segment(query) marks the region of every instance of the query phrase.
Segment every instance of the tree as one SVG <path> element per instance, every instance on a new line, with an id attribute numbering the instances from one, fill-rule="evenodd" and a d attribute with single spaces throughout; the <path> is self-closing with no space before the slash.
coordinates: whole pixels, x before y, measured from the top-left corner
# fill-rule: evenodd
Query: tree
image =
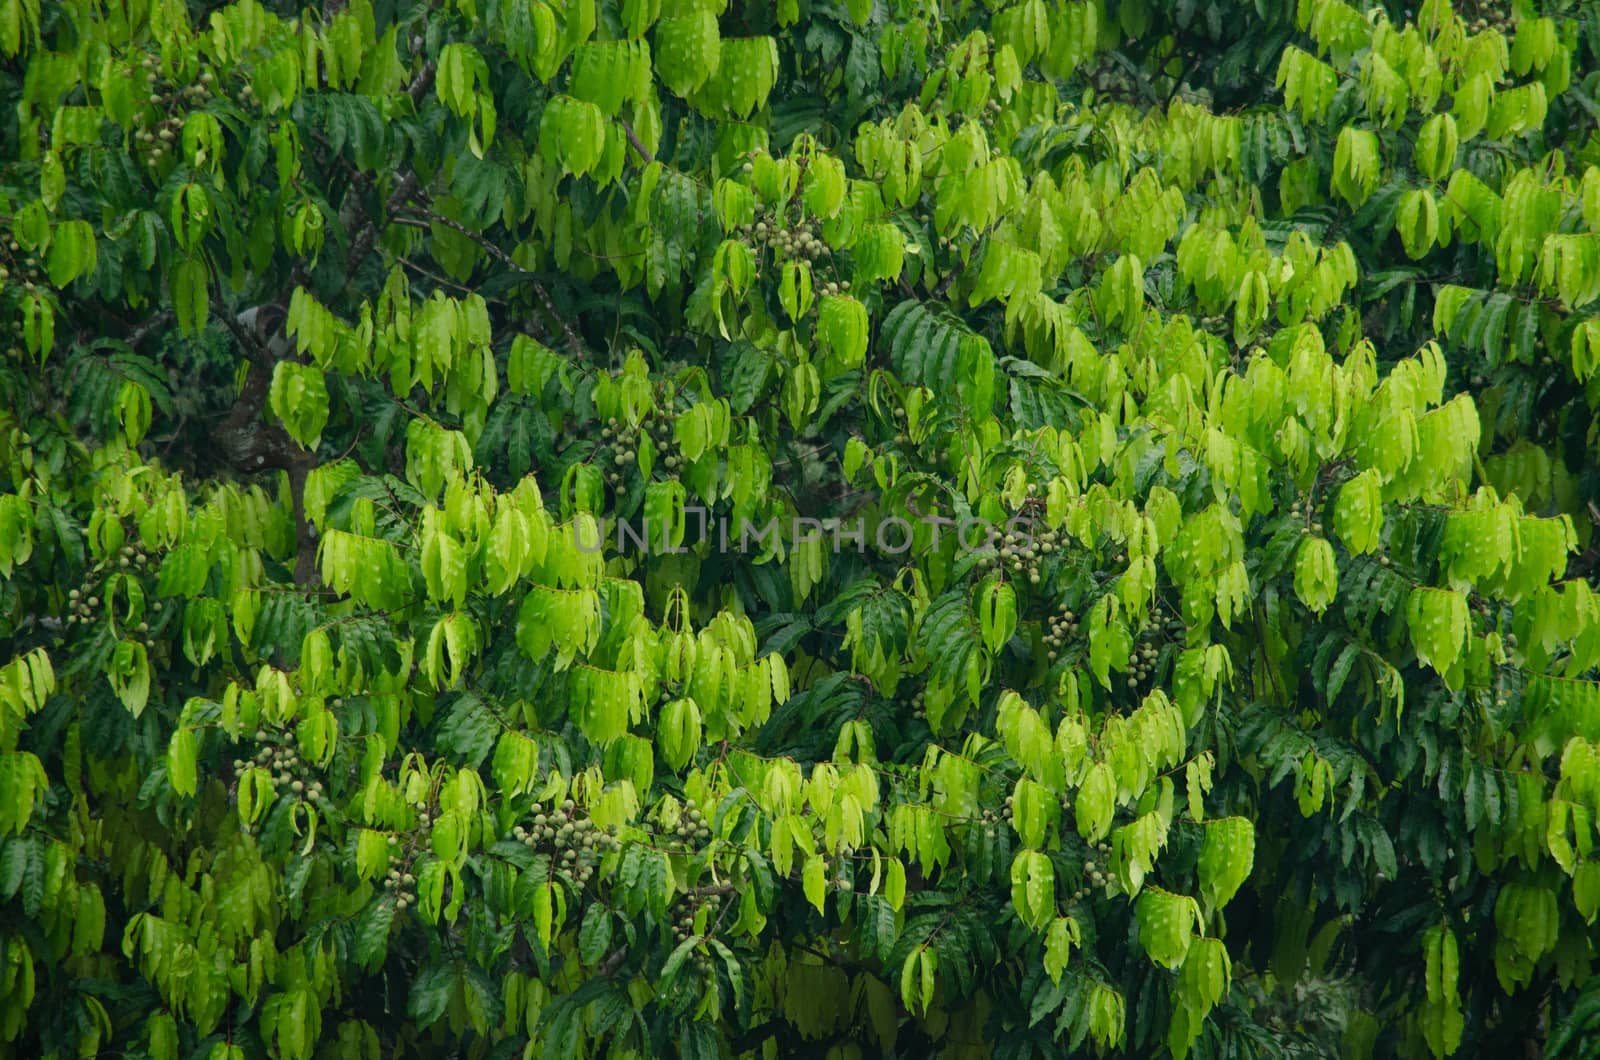
<path id="1" fill-rule="evenodd" d="M 814 1055 L 1468 1055 L 1591 1050 L 1600 998 L 1589 972 L 1600 893 L 1600 636 L 1594 591 L 1600 198 L 1593 5 L 1555 2 L 1498 13 L 1351 6 L 970 0 L 485 0 L 444 6 L 1 2 L 0 315 L 12 337 L 0 381 L 0 1038 L 19 1055 Z"/>

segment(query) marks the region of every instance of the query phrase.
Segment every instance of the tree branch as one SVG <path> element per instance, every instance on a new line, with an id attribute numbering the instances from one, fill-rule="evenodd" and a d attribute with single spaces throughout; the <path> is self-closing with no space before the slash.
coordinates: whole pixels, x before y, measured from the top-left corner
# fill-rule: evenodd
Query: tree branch
<path id="1" fill-rule="evenodd" d="M 437 66 L 435 60 L 427 60 L 406 90 L 414 103 L 418 103 L 433 84 Z"/>
<path id="2" fill-rule="evenodd" d="M 212 314 L 219 318 L 252 362 L 264 365 L 270 373 L 272 358 L 270 352 L 261 340 L 260 336 L 247 329 L 240 323 L 235 314 L 224 305 L 218 297 L 212 296 L 210 301 Z"/>
<path id="3" fill-rule="evenodd" d="M 379 222 L 375 217 L 367 223 L 352 242 L 346 265 L 346 286 L 370 252 L 377 238 Z M 390 195 L 384 207 L 384 214 L 391 217 L 417 191 L 419 183 L 414 173 L 408 171 Z"/>
<path id="4" fill-rule="evenodd" d="M 782 1035 L 788 1028 L 788 1024 L 780 1017 L 775 1017 L 758 1024 L 729 1042 L 729 1055 L 742 1055 L 754 1051 L 767 1040 Z"/>
<path id="5" fill-rule="evenodd" d="M 212 309 L 242 349 L 250 363 L 243 388 L 223 421 L 212 430 L 212 440 L 222 454 L 242 474 L 254 474 L 270 469 L 281 469 L 289 473 L 297 542 L 294 578 L 297 585 L 309 587 L 315 577 L 316 539 L 303 510 L 303 492 L 307 475 L 315 463 L 315 454 L 302 449 L 279 424 L 264 421 L 277 355 L 259 331 L 259 309 L 255 327 L 247 327 L 214 295 L 211 300 Z"/>
<path id="6" fill-rule="evenodd" d="M 621 126 L 629 143 L 640 156 L 647 165 L 655 161 L 653 154 L 647 150 L 629 123 L 619 115 L 616 119 Z"/>
<path id="7" fill-rule="evenodd" d="M 501 248 L 480 233 L 459 222 L 426 208 L 417 208 L 412 211 L 414 217 L 398 216 L 393 219 L 396 223 L 425 227 L 436 223 L 460 233 L 475 243 L 497 261 L 522 277 L 530 284 L 546 311 L 559 324 L 574 355 L 581 358 L 584 354 L 584 345 L 571 321 L 559 312 L 537 273 L 522 266 Z"/>
<path id="8" fill-rule="evenodd" d="M 615 974 L 625 960 L 628 950 L 620 948 L 610 955 L 597 969 L 597 978 L 609 978 Z"/>
<path id="9" fill-rule="evenodd" d="M 718 884 L 716 885 L 706 885 L 690 888 L 684 893 L 696 896 L 724 896 L 735 892 L 733 884 Z"/>
<path id="10" fill-rule="evenodd" d="M 172 317 L 172 310 L 164 309 L 148 317 L 130 332 L 124 341 L 131 347 L 136 348 L 141 341 L 151 332 L 165 325 Z"/>
<path id="11" fill-rule="evenodd" d="M 381 217 L 370 218 L 352 241 L 346 264 L 346 287 L 376 242 Z M 419 183 L 414 172 L 408 168 L 396 185 L 385 205 L 384 216 L 391 215 L 415 193 Z M 427 60 L 405 90 L 415 105 L 419 103 L 434 82 L 437 66 L 435 60 Z M 360 174 L 354 183 L 350 193 L 358 195 L 363 193 L 371 178 L 369 174 Z"/>

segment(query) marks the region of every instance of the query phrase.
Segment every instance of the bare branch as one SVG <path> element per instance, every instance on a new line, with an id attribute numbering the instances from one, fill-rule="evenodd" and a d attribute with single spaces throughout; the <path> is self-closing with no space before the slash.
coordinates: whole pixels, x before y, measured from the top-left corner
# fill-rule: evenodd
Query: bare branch
<path id="1" fill-rule="evenodd" d="M 352 241 L 346 261 L 346 286 L 370 252 L 377 238 L 381 217 L 370 218 Z M 416 192 L 419 183 L 414 172 L 408 169 L 396 185 L 385 205 L 384 216 L 391 215 Z M 405 90 L 415 105 L 419 103 L 434 82 L 437 66 L 435 61 L 427 60 Z M 371 179 L 369 174 L 361 174 L 356 179 L 352 194 L 361 194 Z"/>
<path id="2" fill-rule="evenodd" d="M 414 103 L 419 102 L 432 85 L 436 71 L 436 61 L 428 60 L 407 88 L 407 93 L 412 99 Z"/>
<path id="3" fill-rule="evenodd" d="M 619 115 L 616 119 L 621 126 L 628 141 L 644 162 L 648 164 L 655 161 L 653 154 L 645 147 L 630 124 Z"/>
<path id="4" fill-rule="evenodd" d="M 608 978 L 614 975 L 625 960 L 628 950 L 619 948 L 608 957 L 597 970 L 597 978 Z"/>
<path id="5" fill-rule="evenodd" d="M 171 320 L 173 314 L 171 310 L 164 309 L 149 316 L 129 333 L 124 341 L 131 347 L 136 347 L 151 332 L 162 327 Z"/>
<path id="6" fill-rule="evenodd" d="M 224 305 L 214 294 L 211 299 L 211 311 L 222 322 L 251 361 L 266 367 L 270 373 L 272 358 L 270 352 L 258 334 L 242 325 L 233 312 Z"/>
<path id="7" fill-rule="evenodd" d="M 367 223 L 352 242 L 346 265 L 346 284 L 370 252 L 377 238 L 379 223 L 376 218 Z M 414 173 L 408 172 L 399 182 L 387 200 L 384 210 L 385 216 L 391 216 L 417 191 L 418 181 Z"/>
<path id="8" fill-rule="evenodd" d="M 579 357 L 584 356 L 584 345 L 571 321 L 559 312 L 545 287 L 535 272 L 522 266 L 501 248 L 480 233 L 459 222 L 426 208 L 418 208 L 411 211 L 414 216 L 396 216 L 394 222 L 422 227 L 436 223 L 460 233 L 475 243 L 493 258 L 525 279 L 533 289 L 548 314 L 560 325 L 573 354 Z"/>

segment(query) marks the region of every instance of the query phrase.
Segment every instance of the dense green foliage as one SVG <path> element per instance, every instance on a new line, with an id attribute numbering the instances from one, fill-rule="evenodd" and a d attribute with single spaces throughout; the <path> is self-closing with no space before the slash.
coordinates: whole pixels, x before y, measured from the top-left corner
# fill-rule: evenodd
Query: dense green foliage
<path id="1" fill-rule="evenodd" d="M 0 0 L 0 928 L 0 1053 L 25 1057 L 840 1056 L 1298 1056 L 1591 1055 L 1600 1045 L 1595 919 L 1600 912 L 1600 541 L 1600 11 L 1566 0 L 1359 9 L 1336 0 L 467 0 L 430 4 Z"/>

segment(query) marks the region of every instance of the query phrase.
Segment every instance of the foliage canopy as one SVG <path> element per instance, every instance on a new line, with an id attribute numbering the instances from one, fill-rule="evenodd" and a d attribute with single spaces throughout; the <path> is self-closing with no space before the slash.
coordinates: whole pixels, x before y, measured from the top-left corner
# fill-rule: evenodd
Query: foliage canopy
<path id="1" fill-rule="evenodd" d="M 1595 591 L 1600 389 L 1600 21 L 1593 3 L 1519 0 L 1513 11 L 1145 0 L 455 0 L 447 4 L 0 0 L 0 1027 L 9 1054 L 179 1057 L 977 1055 L 1416 1056 L 1592 1053 L 1600 1034 L 1594 922 L 1600 911 L 1600 602 Z M 648 547 L 618 547 L 617 520 L 648 529 Z M 1013 537 L 951 532 L 982 520 Z"/>

